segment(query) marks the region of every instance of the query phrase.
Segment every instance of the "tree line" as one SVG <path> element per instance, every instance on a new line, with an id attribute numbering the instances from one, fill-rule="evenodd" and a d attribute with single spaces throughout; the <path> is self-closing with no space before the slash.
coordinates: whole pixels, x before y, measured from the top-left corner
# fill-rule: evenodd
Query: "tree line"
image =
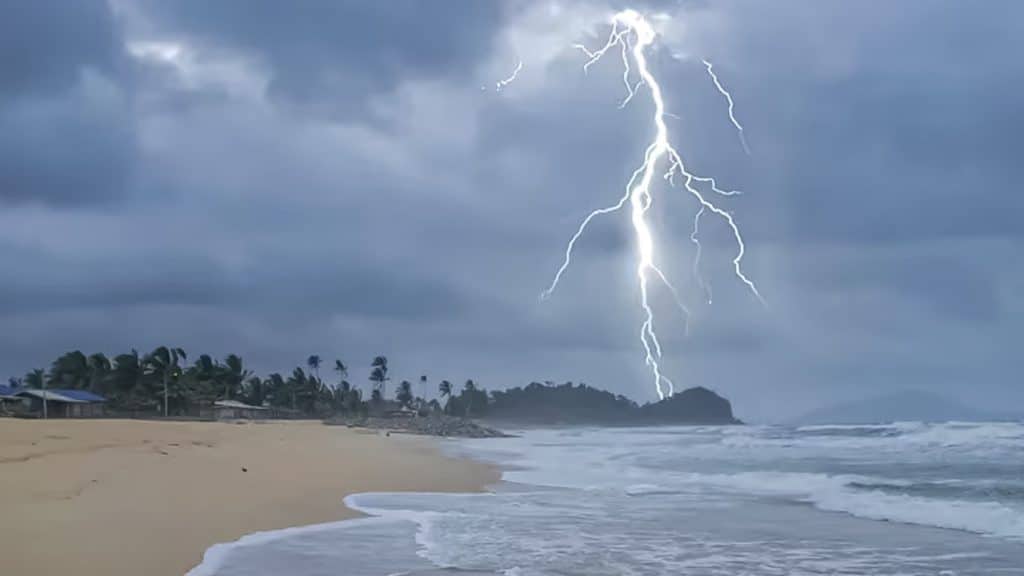
<path id="1" fill-rule="evenodd" d="M 303 366 L 296 366 L 290 374 L 272 373 L 264 377 L 257 376 L 236 353 L 217 359 L 205 353 L 191 360 L 183 349 L 161 346 L 144 355 L 135 350 L 111 357 L 99 353 L 87 355 L 77 350 L 65 353 L 53 361 L 48 369 L 34 369 L 21 378 L 10 378 L 10 385 L 17 387 L 87 390 L 105 397 L 111 410 L 171 415 L 194 415 L 199 408 L 224 400 L 236 400 L 250 405 L 268 407 L 298 415 L 324 417 L 337 414 L 366 415 L 376 408 L 396 407 L 384 402 L 392 376 L 387 356 L 375 356 L 368 367 L 369 397 L 364 399 L 363 389 L 349 382 L 349 366 L 339 359 L 328 366 L 319 355 L 310 355 Z M 542 422 L 629 422 L 658 416 L 665 420 L 677 417 L 732 420 L 728 402 L 707 391 L 714 398 L 685 398 L 685 392 L 671 406 L 639 405 L 628 398 L 582 384 L 543 382 L 489 393 L 472 380 L 466 380 L 459 391 L 448 379 L 436 384 L 439 399 L 425 400 L 428 378 L 420 375 L 418 391 L 408 379 L 399 382 L 390 396 L 399 407 L 424 412 L 436 411 L 463 417 L 490 417 Z M 333 372 L 333 377 L 321 378 L 321 370 Z"/>
<path id="2" fill-rule="evenodd" d="M 87 355 L 78 350 L 65 353 L 53 361 L 48 369 L 34 369 L 21 378 L 11 378 L 8 383 L 14 387 L 86 390 L 105 397 L 113 410 L 151 412 L 173 415 L 191 414 L 197 407 L 212 405 L 215 401 L 234 400 L 252 405 L 277 408 L 303 415 L 320 416 L 340 413 L 365 414 L 376 404 L 383 404 L 391 378 L 387 356 L 377 356 L 370 362 L 370 398 L 364 398 L 362 389 L 349 383 L 349 367 L 342 360 L 333 360 L 334 378 L 326 382 L 321 376 L 321 368 L 327 368 L 318 354 L 309 356 L 304 366 L 296 366 L 290 374 L 272 373 L 262 378 L 247 368 L 240 355 L 230 354 L 219 360 L 205 353 L 188 363 L 189 357 L 182 348 L 161 346 L 146 354 L 141 354 L 136 350 L 110 357 L 102 353 Z M 394 390 L 394 399 L 401 407 L 443 411 L 460 415 L 474 415 L 474 406 L 482 411 L 487 405 L 487 393 L 469 379 L 457 395 L 450 381 L 442 380 L 438 386 L 439 395 L 445 402 L 443 406 L 437 400 L 425 401 L 428 378 L 424 375 L 419 378 L 421 396 L 416 396 L 412 382 L 403 379 Z"/>

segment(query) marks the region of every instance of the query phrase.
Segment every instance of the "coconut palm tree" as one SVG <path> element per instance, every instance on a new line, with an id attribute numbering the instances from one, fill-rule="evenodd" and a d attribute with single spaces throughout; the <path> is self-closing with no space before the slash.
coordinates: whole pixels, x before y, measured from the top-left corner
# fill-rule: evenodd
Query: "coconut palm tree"
<path id="1" fill-rule="evenodd" d="M 294 410 L 295 406 L 295 399 L 293 391 L 289 389 L 288 384 L 280 373 L 271 373 L 264 382 L 271 405 L 279 407 L 284 406 L 291 406 Z"/>
<path id="2" fill-rule="evenodd" d="M 224 399 L 227 400 L 237 395 L 241 390 L 243 384 L 253 373 L 245 368 L 242 358 L 235 354 L 230 354 L 225 357 L 224 366 L 221 371 L 224 382 Z"/>
<path id="3" fill-rule="evenodd" d="M 396 395 L 396 400 L 404 407 L 408 407 L 411 403 L 413 398 L 412 385 L 409 381 L 403 380 L 399 385 Z"/>
<path id="4" fill-rule="evenodd" d="M 41 369 L 35 369 L 26 374 L 23 380 L 24 385 L 29 388 L 42 389 L 45 384 L 45 372 Z"/>
<path id="5" fill-rule="evenodd" d="M 193 388 L 193 401 L 208 404 L 216 400 L 223 386 L 225 367 L 206 353 L 198 357 L 188 372 Z"/>
<path id="6" fill-rule="evenodd" d="M 321 364 L 321 357 L 318 355 L 310 355 L 307 360 L 307 365 L 310 369 L 311 373 L 319 380 L 319 368 Z"/>
<path id="7" fill-rule="evenodd" d="M 428 380 L 426 375 L 420 375 L 419 380 L 421 391 L 420 395 L 424 402 L 426 402 L 426 398 L 427 382 Z"/>
<path id="8" fill-rule="evenodd" d="M 334 371 L 338 373 L 339 381 L 338 385 L 334 391 L 335 403 L 344 410 L 346 406 L 346 398 L 352 386 L 347 382 L 346 378 L 348 374 L 348 367 L 340 360 L 336 358 L 334 365 Z"/>
<path id="9" fill-rule="evenodd" d="M 380 397 L 383 398 L 386 392 L 386 383 L 389 379 L 387 375 L 388 371 L 388 359 L 384 356 L 376 356 L 371 364 L 372 369 L 371 374 L 369 379 L 375 383 L 374 387 L 380 390 Z"/>
<path id="10" fill-rule="evenodd" d="M 476 386 L 472 379 L 468 379 L 464 385 L 462 396 L 466 397 L 465 417 L 469 418 L 476 390 Z"/>
<path id="11" fill-rule="evenodd" d="M 264 382 L 257 376 L 252 376 L 246 380 L 244 392 L 245 394 L 246 403 L 255 406 L 263 406 L 266 395 L 266 388 Z"/>
<path id="12" fill-rule="evenodd" d="M 112 367 L 111 361 L 102 353 L 96 353 L 88 356 L 88 369 L 89 367 L 88 387 L 93 393 L 106 394 L 105 388 L 109 380 Z"/>
<path id="13" fill-rule="evenodd" d="M 186 360 L 186 352 L 180 348 L 169 348 L 165 346 L 160 346 L 144 358 L 144 373 L 159 377 L 162 382 L 163 392 L 163 414 L 166 418 L 169 414 L 169 382 L 171 378 L 177 378 L 181 374 L 180 361 Z"/>
<path id="14" fill-rule="evenodd" d="M 60 356 L 52 363 L 47 384 L 54 388 L 69 388 L 76 389 L 88 387 L 90 371 L 88 358 L 80 351 L 74 350 Z"/>
<path id="15" fill-rule="evenodd" d="M 439 385 L 439 392 L 441 397 L 446 399 L 444 410 L 447 414 L 449 403 L 450 405 L 452 390 L 452 386 L 450 382 L 446 380 L 442 380 Z"/>
<path id="16" fill-rule="evenodd" d="M 144 366 L 137 350 L 132 349 L 130 353 L 122 354 L 115 357 L 110 378 L 111 389 L 116 397 L 117 402 L 123 406 L 128 405 L 135 407 L 136 396 L 141 392 L 140 387 L 144 374 Z"/>

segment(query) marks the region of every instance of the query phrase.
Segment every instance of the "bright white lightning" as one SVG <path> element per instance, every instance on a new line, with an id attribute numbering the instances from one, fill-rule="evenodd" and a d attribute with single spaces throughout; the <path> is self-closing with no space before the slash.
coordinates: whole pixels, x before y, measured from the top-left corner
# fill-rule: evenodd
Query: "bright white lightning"
<path id="1" fill-rule="evenodd" d="M 726 99 L 728 107 L 728 115 L 731 122 L 737 130 L 740 142 L 746 154 L 750 156 L 750 150 L 746 141 L 743 127 L 736 118 L 734 112 L 734 102 L 730 93 L 724 88 L 715 72 L 714 72 L 712 63 L 705 59 L 702 61 L 705 66 L 708 73 L 719 93 Z"/>
<path id="2" fill-rule="evenodd" d="M 740 192 L 720 189 L 714 179 L 694 175 L 687 170 L 680 156 L 670 142 L 665 121 L 666 112 L 661 87 L 649 68 L 645 51 L 655 41 L 656 33 L 644 17 L 634 10 L 625 10 L 614 15 L 611 21 L 612 29 L 606 44 L 594 52 L 582 45 L 575 45 L 589 57 L 583 68 L 585 72 L 611 49 L 617 46 L 621 48 L 624 67 L 623 82 L 628 93 L 621 106 L 628 104 L 643 85 L 648 86 L 654 107 L 655 137 L 645 150 L 643 163 L 633 172 L 623 195 L 616 204 L 592 211 L 579 226 L 566 247 L 564 258 L 549 287 L 541 293 L 542 300 L 550 297 L 570 263 L 576 243 L 594 218 L 622 209 L 629 202 L 638 251 L 637 272 L 644 320 L 640 329 L 640 340 L 645 353 L 645 363 L 652 371 L 657 395 L 662 399 L 674 393 L 674 383 L 662 373 L 659 363 L 663 351 L 654 328 L 654 315 L 648 299 L 648 281 L 651 274 L 667 286 L 684 314 L 689 314 L 673 286 L 655 262 L 654 252 L 655 244 L 645 217 L 652 203 L 651 187 L 659 162 L 666 161 L 669 165 L 663 176 L 672 185 L 677 174 L 683 181 L 683 186 L 700 204 L 690 239 L 698 246 L 693 270 L 699 270 L 700 246 L 697 236 L 699 218 L 707 211 L 721 217 L 730 227 L 739 250 L 733 261 L 735 275 L 763 302 L 755 284 L 742 272 L 741 263 L 746 248 L 733 216 L 706 199 L 694 183 L 706 184 L 716 193 L 729 196 Z M 635 65 L 638 80 L 634 83 L 629 81 Z M 710 293 L 698 275 L 698 279 L 710 301 Z"/>
<path id="3" fill-rule="evenodd" d="M 495 83 L 495 90 L 499 92 L 506 86 L 516 80 L 519 73 L 523 68 L 523 64 L 522 60 L 519 60 L 517 65 L 511 74 L 507 78 L 500 80 Z"/>

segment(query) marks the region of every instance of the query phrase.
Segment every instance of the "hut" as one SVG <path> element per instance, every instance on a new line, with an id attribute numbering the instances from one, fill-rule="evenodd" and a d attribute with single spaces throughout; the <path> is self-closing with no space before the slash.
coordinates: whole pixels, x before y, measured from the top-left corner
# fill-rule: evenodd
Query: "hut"
<path id="1" fill-rule="evenodd" d="M 212 416 L 218 420 L 226 420 L 249 419 L 251 420 L 264 419 L 269 416 L 270 409 L 266 407 L 251 405 L 239 401 L 231 400 L 221 400 L 213 403 L 212 410 Z"/>
<path id="2" fill-rule="evenodd" d="M 14 395 L 28 403 L 28 412 L 39 415 L 43 415 L 43 403 L 46 402 L 46 416 L 57 418 L 77 418 L 100 417 L 104 415 L 106 399 L 103 397 L 85 390 L 63 389 L 19 389 Z"/>
<path id="3" fill-rule="evenodd" d="M 9 414 L 19 412 L 24 408 L 24 400 L 16 395 L 20 388 L 4 385 L 0 385 L 0 414 Z"/>

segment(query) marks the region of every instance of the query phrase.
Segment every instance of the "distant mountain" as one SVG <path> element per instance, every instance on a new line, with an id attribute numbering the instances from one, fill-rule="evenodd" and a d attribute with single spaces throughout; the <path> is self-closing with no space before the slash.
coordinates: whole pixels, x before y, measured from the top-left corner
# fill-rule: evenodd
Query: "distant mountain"
<path id="1" fill-rule="evenodd" d="M 536 425 L 644 425 L 667 424 L 740 424 L 734 417 L 729 401 L 710 390 L 700 387 L 685 390 L 661 401 L 641 406 L 626 397 L 581 384 L 546 385 L 534 382 L 525 387 L 493 392 L 485 409 L 477 412 L 488 419 Z"/>
<path id="2" fill-rule="evenodd" d="M 1008 415 L 999 415 L 968 407 L 948 397 L 936 393 L 918 390 L 904 390 L 868 399 L 838 404 L 815 410 L 799 418 L 795 422 L 805 424 L 857 424 L 886 423 L 900 421 L 946 421 L 955 420 L 974 421 L 1010 419 Z"/>

